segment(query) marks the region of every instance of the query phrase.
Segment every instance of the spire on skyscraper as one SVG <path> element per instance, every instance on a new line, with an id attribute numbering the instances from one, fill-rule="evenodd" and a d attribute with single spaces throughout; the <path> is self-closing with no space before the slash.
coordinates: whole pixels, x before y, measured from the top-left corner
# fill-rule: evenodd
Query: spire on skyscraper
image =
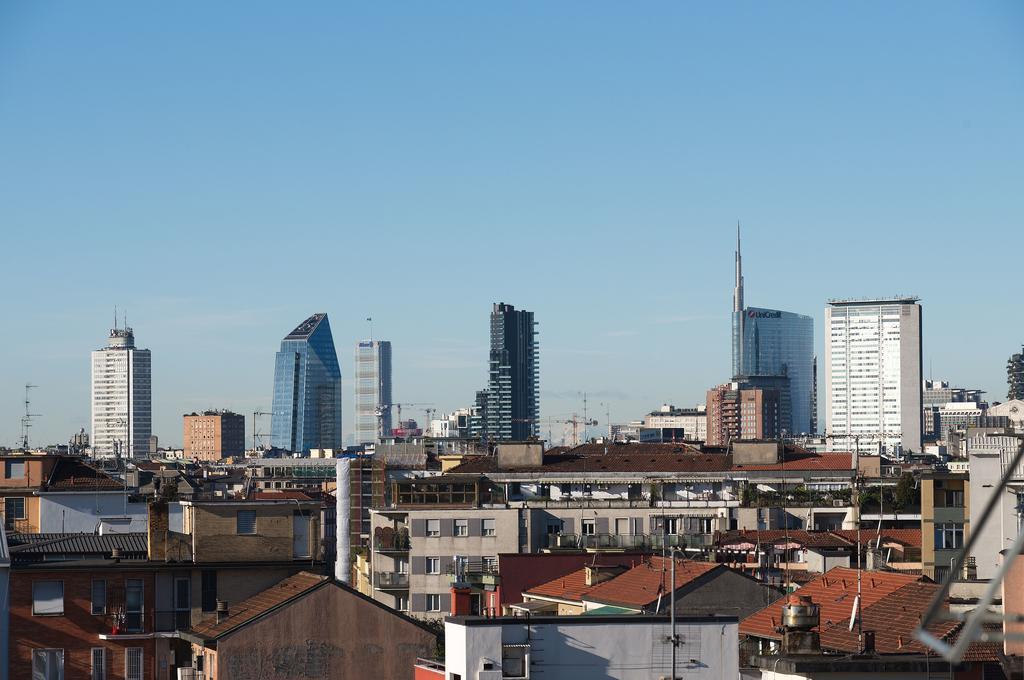
<path id="1" fill-rule="evenodd" d="M 735 262 L 735 280 L 733 302 L 734 300 L 733 311 L 736 312 L 742 311 L 744 307 L 743 292 L 742 258 L 741 253 L 740 226 L 739 221 L 737 221 L 736 243 Z"/>

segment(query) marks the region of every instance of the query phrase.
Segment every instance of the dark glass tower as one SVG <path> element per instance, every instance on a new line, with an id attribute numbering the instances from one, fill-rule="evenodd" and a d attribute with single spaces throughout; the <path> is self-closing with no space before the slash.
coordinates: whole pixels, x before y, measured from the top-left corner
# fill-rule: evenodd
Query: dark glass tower
<path id="1" fill-rule="evenodd" d="M 523 440 L 539 435 L 539 386 L 538 349 L 533 312 L 516 311 L 512 305 L 497 302 L 493 307 L 490 319 L 489 381 L 486 396 L 485 420 L 487 437 L 496 441 Z"/>
<path id="2" fill-rule="evenodd" d="M 327 315 L 319 312 L 305 320 L 282 340 L 280 350 L 276 355 L 271 440 L 272 446 L 296 452 L 307 453 L 313 448 L 342 449 L 341 390 L 341 374 Z"/>

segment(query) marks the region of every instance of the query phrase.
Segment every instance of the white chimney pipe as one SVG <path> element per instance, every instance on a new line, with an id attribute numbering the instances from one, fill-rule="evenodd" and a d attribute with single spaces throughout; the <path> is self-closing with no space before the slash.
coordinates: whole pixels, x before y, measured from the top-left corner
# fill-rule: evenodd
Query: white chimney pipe
<path id="1" fill-rule="evenodd" d="M 351 556 L 350 539 L 351 522 L 350 517 L 350 460 L 346 458 L 337 459 L 336 470 L 336 546 L 335 577 L 338 581 L 347 585 L 350 584 L 351 569 L 350 560 Z"/>

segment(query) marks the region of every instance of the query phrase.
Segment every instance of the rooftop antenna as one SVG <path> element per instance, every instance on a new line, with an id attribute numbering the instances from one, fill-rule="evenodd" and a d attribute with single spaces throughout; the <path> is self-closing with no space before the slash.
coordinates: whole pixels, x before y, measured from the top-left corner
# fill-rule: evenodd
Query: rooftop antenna
<path id="1" fill-rule="evenodd" d="M 33 414 L 30 410 L 30 390 L 38 386 L 26 382 L 25 387 L 25 395 L 24 399 L 25 413 L 21 420 L 22 431 L 21 442 L 23 450 L 29 451 L 29 431 L 32 426 L 32 419 L 41 415 L 39 414 Z"/>
<path id="2" fill-rule="evenodd" d="M 117 322 L 117 307 L 115 304 L 114 309 L 114 319 L 113 330 L 117 330 L 118 329 Z"/>
<path id="3" fill-rule="evenodd" d="M 372 347 L 373 337 L 373 321 L 372 317 L 367 317 L 366 320 L 369 324 L 370 333 L 369 335 L 369 339 Z"/>

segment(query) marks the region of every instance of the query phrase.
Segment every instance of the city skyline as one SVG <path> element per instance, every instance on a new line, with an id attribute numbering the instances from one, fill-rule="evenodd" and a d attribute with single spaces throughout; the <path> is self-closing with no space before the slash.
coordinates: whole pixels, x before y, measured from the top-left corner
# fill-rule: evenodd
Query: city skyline
<path id="1" fill-rule="evenodd" d="M 593 7 L 584 19 L 570 7 L 389 8 L 309 5 L 302 11 L 251 6 L 244 23 L 227 7 L 182 5 L 159 16 L 127 3 L 98 10 L 65 2 L 1 7 L 0 127 L 7 161 L 0 169 L 0 201 L 8 280 L 22 285 L 0 303 L 7 328 L 50 330 L 0 333 L 0 444 L 17 443 L 24 384 L 33 383 L 34 443 L 61 443 L 89 423 L 89 353 L 115 304 L 124 309 L 153 355 L 153 428 L 163 444 L 179 444 L 181 414 L 211 408 L 270 411 L 268 366 L 283 331 L 314 308 L 330 312 L 338 348 L 367 337 L 366 317 L 394 344 L 395 400 L 435 403 L 439 411 L 466 406 L 486 380 L 488 340 L 481 319 L 495 299 L 535 312 L 544 332 L 542 418 L 572 415 L 587 392 L 591 417 L 626 422 L 667 401 L 682 406 L 700 403 L 707 388 L 729 378 L 729 305 L 736 220 L 742 221 L 747 305 L 785 309 L 813 317 L 821 387 L 825 299 L 916 294 L 924 303 L 924 375 L 986 390 L 991 401 L 1006 395 L 1005 358 L 1021 349 L 1024 322 L 1002 299 L 1017 269 L 1014 244 L 1023 211 L 1024 69 L 1017 27 L 1024 23 L 1024 6 L 999 2 L 914 8 L 882 6 L 705 7 L 660 5 L 643 14 L 612 6 Z M 326 263 L 288 257 L 283 243 L 294 234 Z M 351 353 L 342 350 L 343 395 L 353 394 Z M 369 262 L 380 275 L 347 277 L 348 265 Z M 517 273 L 504 276 L 496 265 L 507 254 Z M 353 422 L 351 398 L 343 400 L 345 429 Z"/>

